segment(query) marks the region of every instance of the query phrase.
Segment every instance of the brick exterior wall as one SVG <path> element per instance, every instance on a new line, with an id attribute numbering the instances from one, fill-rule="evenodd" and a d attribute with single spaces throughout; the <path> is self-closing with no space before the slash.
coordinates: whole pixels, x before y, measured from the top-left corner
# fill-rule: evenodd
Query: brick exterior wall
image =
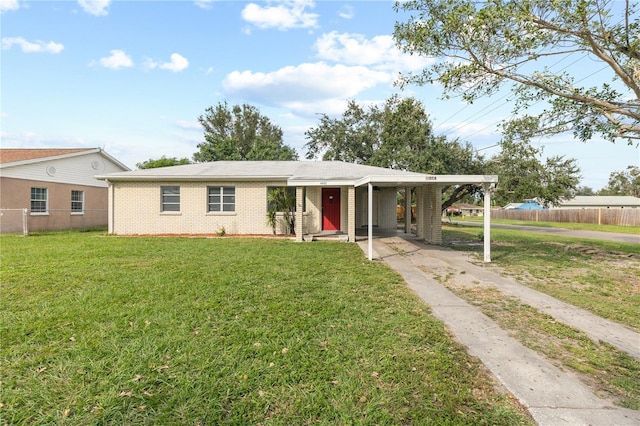
<path id="1" fill-rule="evenodd" d="M 112 182 L 109 191 L 113 211 L 109 211 L 109 232 L 122 235 L 149 234 L 215 234 L 224 230 L 227 234 L 270 235 L 272 230 L 267 223 L 267 187 L 287 185 L 284 181 L 261 182 L 208 182 L 198 181 L 194 182 Z M 435 185 L 417 186 L 417 236 L 437 244 L 442 241 L 439 189 Z M 367 195 L 366 188 L 345 187 L 341 187 L 341 231 L 347 233 L 350 241 L 355 241 L 355 229 L 366 225 Z M 305 187 L 305 208 L 302 225 L 296 221 L 296 233 L 311 234 L 320 233 L 322 225 L 322 187 Z M 380 229 L 397 229 L 396 188 L 382 188 L 374 193 L 374 225 Z M 236 212 L 207 213 L 207 186 L 235 186 Z M 161 186 L 180 186 L 180 212 L 161 212 Z M 281 234 L 284 230 L 282 226 L 277 226 L 276 233 Z"/>
<path id="2" fill-rule="evenodd" d="M 2 177 L 0 177 L 0 209 L 9 209 L 17 211 L 4 211 L 0 217 L 0 233 L 9 233 L 22 232 L 22 213 L 17 210 L 31 207 L 31 187 L 47 188 L 48 210 L 46 214 L 28 214 L 28 231 L 54 230 L 107 226 L 107 209 L 108 205 L 107 188 L 91 186 Z M 84 213 L 71 213 L 71 190 L 84 191 Z"/>
<path id="3" fill-rule="evenodd" d="M 198 181 L 194 182 L 113 182 L 112 194 L 113 216 L 110 220 L 110 232 L 121 235 L 144 234 L 215 234 L 223 230 L 228 234 L 251 234 L 268 235 L 274 232 L 267 222 L 267 187 L 285 186 L 286 182 L 279 181 L 265 182 L 206 182 Z M 207 212 L 207 186 L 235 186 L 235 212 Z M 308 187 L 306 191 L 307 198 L 303 224 L 303 233 L 316 232 L 320 223 L 320 188 Z M 161 186 L 180 186 L 180 212 L 161 212 Z M 276 229 L 277 234 L 283 233 L 283 227 L 278 225 Z"/>

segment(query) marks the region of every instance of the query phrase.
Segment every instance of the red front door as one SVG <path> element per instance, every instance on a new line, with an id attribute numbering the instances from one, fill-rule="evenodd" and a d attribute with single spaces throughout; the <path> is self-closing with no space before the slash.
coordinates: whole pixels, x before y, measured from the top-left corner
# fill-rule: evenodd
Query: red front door
<path id="1" fill-rule="evenodd" d="M 340 230 L 340 188 L 322 188 L 322 230 Z"/>

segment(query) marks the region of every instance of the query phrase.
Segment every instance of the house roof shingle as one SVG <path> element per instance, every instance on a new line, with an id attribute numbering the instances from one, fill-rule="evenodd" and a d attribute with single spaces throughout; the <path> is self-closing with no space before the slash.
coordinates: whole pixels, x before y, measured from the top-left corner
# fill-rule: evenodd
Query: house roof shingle
<path id="1" fill-rule="evenodd" d="M 115 173 L 99 177 L 99 178 L 116 179 L 146 180 L 151 179 L 179 179 L 190 178 L 194 179 L 221 178 L 298 179 L 358 179 L 364 176 L 372 175 L 403 176 L 409 175 L 424 176 L 423 174 L 336 161 L 217 161 L 212 162 L 138 170 L 130 172 Z"/>
<path id="2" fill-rule="evenodd" d="M 140 170 L 100 175 L 95 178 L 113 181 L 173 181 L 220 180 L 232 181 L 237 180 L 254 181 L 285 180 L 291 185 L 325 185 L 329 183 L 337 185 L 353 185 L 358 186 L 370 183 L 377 185 L 389 186 L 409 184 L 436 183 L 474 183 L 497 182 L 497 176 L 482 176 L 432 175 L 337 161 L 217 161 L 211 162 Z"/>
<path id="3" fill-rule="evenodd" d="M 42 158 L 53 157 L 81 152 L 94 150 L 96 148 L 81 148 L 59 149 L 4 149 L 0 149 L 0 164 L 12 163 L 14 162 L 38 159 Z"/>

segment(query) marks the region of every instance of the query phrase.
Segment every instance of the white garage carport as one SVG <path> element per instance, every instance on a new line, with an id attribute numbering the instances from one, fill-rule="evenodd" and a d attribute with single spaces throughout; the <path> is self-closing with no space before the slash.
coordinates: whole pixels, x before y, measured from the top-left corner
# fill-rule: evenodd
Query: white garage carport
<path id="1" fill-rule="evenodd" d="M 467 184 L 482 185 L 484 190 L 484 236 L 483 259 L 485 263 L 491 263 L 490 242 L 490 224 L 491 190 L 498 181 L 498 177 L 494 175 L 440 175 L 404 176 L 370 175 L 355 182 L 354 187 L 366 186 L 368 193 L 367 219 L 368 259 L 373 260 L 373 195 L 374 187 L 404 187 L 406 195 L 410 193 L 412 186 L 416 191 L 416 233 L 418 237 L 434 244 L 442 243 L 441 226 L 442 187 L 449 185 L 462 185 Z M 411 216 L 411 196 L 405 196 L 405 232 L 410 232 Z"/>

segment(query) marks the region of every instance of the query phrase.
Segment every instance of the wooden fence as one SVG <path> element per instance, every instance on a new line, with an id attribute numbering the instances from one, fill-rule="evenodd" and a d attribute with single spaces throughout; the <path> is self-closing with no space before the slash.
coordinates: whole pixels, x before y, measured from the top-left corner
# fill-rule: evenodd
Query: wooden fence
<path id="1" fill-rule="evenodd" d="M 539 210 L 510 210 L 492 209 L 491 214 L 492 218 L 499 219 L 505 219 L 538 222 L 558 222 L 581 223 L 628 226 L 640 226 L 640 209 L 614 208 L 616 209 L 602 208 L 598 209 L 561 209 Z"/>

